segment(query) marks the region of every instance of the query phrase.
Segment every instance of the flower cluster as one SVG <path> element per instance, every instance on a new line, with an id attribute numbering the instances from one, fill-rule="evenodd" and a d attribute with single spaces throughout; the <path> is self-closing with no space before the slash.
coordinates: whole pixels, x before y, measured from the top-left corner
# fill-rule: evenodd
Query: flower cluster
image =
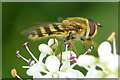
<path id="1" fill-rule="evenodd" d="M 29 42 L 25 42 L 27 43 L 23 44 L 23 47 L 25 47 L 29 53 L 33 58 L 34 60 L 24 58 L 20 53 L 20 51 L 16 51 L 16 56 L 23 59 L 25 61 L 30 65 L 28 66 L 22 66 L 22 68 L 28 68 L 26 72 L 27 75 L 29 76 L 33 76 L 33 78 L 118 78 L 118 57 L 119 57 L 116 53 L 116 44 L 115 40 L 114 33 L 112 33 L 112 38 L 111 35 L 108 39 L 108 41 L 105 41 L 100 44 L 98 48 L 98 53 L 99 57 L 96 57 L 92 55 L 90 55 L 86 54 L 91 52 L 93 48 L 91 47 L 83 54 L 78 56 L 74 51 L 69 50 L 69 48 L 71 45 L 71 43 L 64 43 L 65 49 L 65 51 L 64 52 L 60 52 L 60 54 L 56 55 L 56 52 L 55 52 L 59 45 L 59 42 L 55 39 L 50 39 L 48 42 L 48 44 L 40 44 L 38 47 L 39 51 L 41 52 L 39 58 L 40 59 L 35 59 L 37 58 L 33 55 L 28 46 L 29 44 Z M 87 70 L 86 74 L 83 74 L 79 69 L 75 68 L 75 66 L 79 66 L 84 68 Z M 17 74 L 17 73 L 16 69 L 11 70 L 12 77 L 17 77 L 20 79 L 21 79 Z M 113 51 L 110 43 L 110 42 L 113 42 Z M 98 66 L 101 69 L 97 69 Z"/>

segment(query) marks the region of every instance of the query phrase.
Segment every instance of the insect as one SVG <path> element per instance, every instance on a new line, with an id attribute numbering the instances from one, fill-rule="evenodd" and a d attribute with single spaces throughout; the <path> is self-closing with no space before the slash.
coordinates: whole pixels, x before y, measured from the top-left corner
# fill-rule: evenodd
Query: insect
<path id="1" fill-rule="evenodd" d="M 62 22 L 53 23 L 46 25 L 40 26 L 30 31 L 29 30 L 28 37 L 28 38 L 34 40 L 42 38 L 54 36 L 58 36 L 63 37 L 65 42 L 71 40 L 82 40 L 83 44 L 84 47 L 84 42 L 92 43 L 91 38 L 92 38 L 96 35 L 97 31 L 98 26 L 99 27 L 103 27 L 98 23 L 97 23 L 91 19 L 89 19 L 81 17 L 69 17 L 71 18 L 67 18 L 61 21 Z"/>

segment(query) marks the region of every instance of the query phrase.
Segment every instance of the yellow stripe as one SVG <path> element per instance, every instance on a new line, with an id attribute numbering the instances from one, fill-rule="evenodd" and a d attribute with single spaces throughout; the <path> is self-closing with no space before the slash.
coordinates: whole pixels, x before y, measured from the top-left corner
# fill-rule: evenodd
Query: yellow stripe
<path id="1" fill-rule="evenodd" d="M 80 17 L 70 17 L 66 19 L 69 20 L 78 19 L 83 20 L 88 20 L 86 18 Z"/>
<path id="2" fill-rule="evenodd" d="M 49 27 L 52 32 L 57 31 L 51 23 L 49 26 Z"/>
<path id="3" fill-rule="evenodd" d="M 64 30 L 64 28 L 62 28 L 62 25 L 58 25 L 58 27 L 60 30 Z"/>
<path id="4" fill-rule="evenodd" d="M 46 34 L 46 32 L 44 28 L 45 27 L 40 27 L 40 31 L 41 29 L 42 34 Z"/>
<path id="5" fill-rule="evenodd" d="M 40 27 L 41 33 L 45 36 L 43 37 L 48 37 L 49 36 L 46 32 L 44 28 L 45 27 Z"/>
<path id="6" fill-rule="evenodd" d="M 35 36 L 30 39 L 35 39 L 39 38 L 38 35 L 35 35 Z"/>

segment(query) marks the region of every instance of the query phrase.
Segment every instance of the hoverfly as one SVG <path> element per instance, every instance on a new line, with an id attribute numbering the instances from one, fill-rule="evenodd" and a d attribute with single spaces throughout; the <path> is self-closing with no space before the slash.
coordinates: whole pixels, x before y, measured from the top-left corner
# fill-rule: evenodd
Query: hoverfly
<path id="1" fill-rule="evenodd" d="M 85 42 L 92 43 L 91 38 L 92 38 L 96 35 L 97 31 L 98 26 L 99 27 L 103 27 L 102 26 L 91 19 L 89 19 L 81 17 L 69 17 L 71 18 L 67 18 L 61 21 L 62 22 L 53 23 L 46 25 L 40 26 L 30 31 L 29 30 L 28 37 L 28 38 L 34 40 L 42 38 L 54 36 L 58 36 L 63 37 L 65 42 L 71 40 L 82 40 L 82 42 Z M 83 45 L 84 47 L 84 44 Z"/>

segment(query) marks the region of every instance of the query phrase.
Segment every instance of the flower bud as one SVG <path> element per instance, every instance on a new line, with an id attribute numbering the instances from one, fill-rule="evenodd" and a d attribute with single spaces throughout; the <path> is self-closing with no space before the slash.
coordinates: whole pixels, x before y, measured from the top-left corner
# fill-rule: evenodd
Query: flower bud
<path id="1" fill-rule="evenodd" d="M 45 54 L 49 54 L 49 55 L 53 53 L 53 51 L 48 45 L 44 44 L 40 44 L 38 47 L 38 48 L 40 52 Z"/>
<path id="2" fill-rule="evenodd" d="M 55 39 L 50 39 L 48 42 L 48 46 L 50 46 L 54 51 L 58 46 L 58 41 Z"/>
<path id="3" fill-rule="evenodd" d="M 98 53 L 100 57 L 109 55 L 110 54 L 111 54 L 112 49 L 110 43 L 106 41 L 105 41 L 101 43 L 98 48 Z"/>

